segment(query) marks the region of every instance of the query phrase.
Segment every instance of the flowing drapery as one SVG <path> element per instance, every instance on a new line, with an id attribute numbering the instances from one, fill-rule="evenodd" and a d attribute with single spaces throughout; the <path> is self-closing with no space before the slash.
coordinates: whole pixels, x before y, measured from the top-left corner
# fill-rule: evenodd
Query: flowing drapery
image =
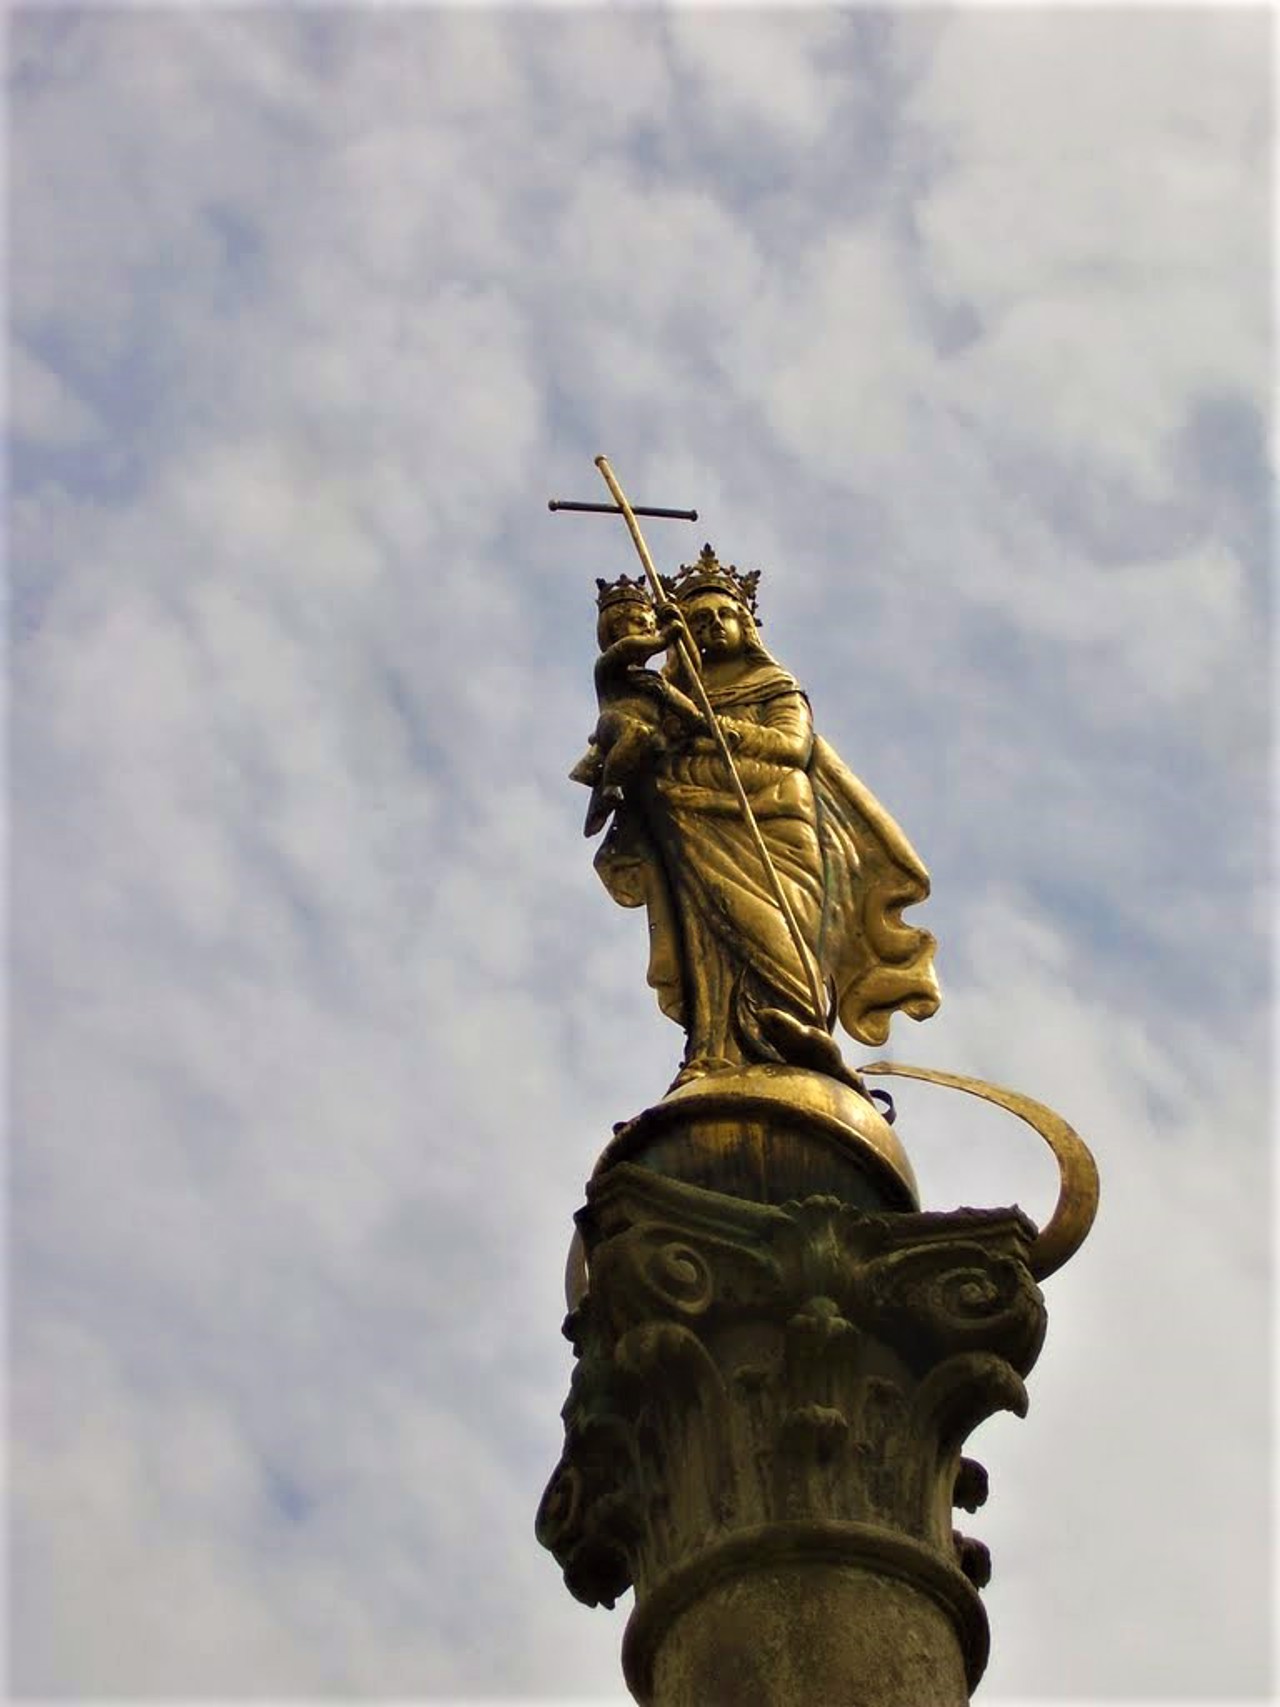
<path id="1" fill-rule="evenodd" d="M 898 826 L 824 741 L 814 736 L 808 702 L 794 680 L 761 652 L 734 685 L 710 693 L 714 709 L 737 742 L 736 766 L 779 881 L 842 1025 L 863 1043 L 883 1043 L 895 1010 L 920 1019 L 935 1011 L 939 1000 L 929 933 L 901 922 L 902 909 L 928 896 L 928 875 Z M 809 1024 L 825 1025 L 830 1016 L 813 1014 L 808 979 L 718 751 L 674 751 L 620 806 L 594 863 L 604 883 L 618 903 L 647 907 L 650 933 L 649 979 L 663 1011 L 687 1032 L 686 1068 L 705 1070 L 779 1056 L 756 1022 L 761 1010 L 782 1009 Z"/>

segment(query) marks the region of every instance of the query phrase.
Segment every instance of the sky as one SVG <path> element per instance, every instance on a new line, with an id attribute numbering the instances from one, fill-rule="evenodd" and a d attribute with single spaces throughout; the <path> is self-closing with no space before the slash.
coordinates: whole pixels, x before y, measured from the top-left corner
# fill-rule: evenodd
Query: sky
<path id="1" fill-rule="evenodd" d="M 593 874 L 571 767 L 593 722 L 594 579 L 637 570 L 617 519 L 548 513 L 549 497 L 601 501 L 600 451 L 635 502 L 698 508 L 700 522 L 648 524 L 660 567 L 693 560 L 703 540 L 761 578 L 764 640 L 809 691 L 817 727 L 902 824 L 931 871 L 943 1008 L 875 1053 L 1010 1084 L 1059 1109 L 1095 1149 L 1104 1187 L 1097 1229 L 1070 1266 L 1044 1283 L 1051 1321 L 1025 1420 L 994 1418 L 972 1437 L 992 1498 L 964 1527 L 991 1547 L 993 1656 L 980 1701 L 1239 1701 L 1271 1697 L 1272 616 L 1270 579 L 1272 18 L 1264 9 L 241 8 L 18 7 L 8 22 L 10 638 L 9 1669 L 14 1698 L 624 1702 L 617 1656 L 625 1614 L 577 1605 L 533 1537 L 533 1512 L 561 1449 L 563 1261 L 584 1182 L 613 1125 L 662 1095 L 682 1044 L 646 989 L 642 916 L 615 908 Z M 930 1208 L 1017 1203 L 1043 1222 L 1056 1192 L 1051 1158 L 1006 1114 L 903 1080 L 897 1121 Z"/>

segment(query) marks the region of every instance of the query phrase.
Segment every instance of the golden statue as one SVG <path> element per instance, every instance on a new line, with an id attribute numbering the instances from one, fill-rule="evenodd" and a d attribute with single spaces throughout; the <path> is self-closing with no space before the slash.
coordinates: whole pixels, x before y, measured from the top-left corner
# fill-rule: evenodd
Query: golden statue
<path id="1" fill-rule="evenodd" d="M 929 894 L 929 875 L 899 826 L 814 729 L 808 696 L 760 642 L 756 595 L 760 576 L 720 562 L 710 545 L 673 577 L 659 576 L 635 519 L 641 514 L 697 520 L 696 512 L 630 506 L 604 457 L 595 459 L 615 504 L 551 502 L 550 508 L 622 514 L 645 571 L 644 578 L 598 579 L 597 727 L 570 776 L 592 789 L 584 833 L 606 832 L 594 864 L 610 895 L 623 906 L 648 910 L 650 982 L 663 1012 L 684 1028 L 687 1046 L 675 1082 L 659 1103 L 619 1126 L 595 1173 L 644 1151 L 658 1171 L 769 1202 L 831 1189 L 802 1140 L 788 1148 L 783 1129 L 820 1130 L 860 1162 L 882 1203 L 918 1208 L 918 1192 L 887 1092 L 866 1090 L 865 1076 L 895 1074 L 957 1089 L 1009 1110 L 1032 1126 L 1052 1149 L 1060 1171 L 1059 1201 L 1030 1254 L 1037 1278 L 1064 1264 L 1086 1236 L 1098 1204 L 1097 1170 L 1088 1149 L 1061 1116 L 1026 1095 L 963 1076 L 886 1060 L 847 1067 L 833 1034 L 836 1020 L 860 1043 L 883 1044 L 895 1013 L 926 1019 L 939 1007 L 932 935 L 901 917 Z M 585 1283 L 580 1254 L 570 1257 L 574 1288 Z M 646 667 L 665 652 L 662 670 Z"/>
<path id="2" fill-rule="evenodd" d="M 939 1002 L 930 933 L 901 922 L 901 910 L 928 896 L 928 874 L 898 825 L 814 730 L 808 698 L 760 641 L 756 612 L 757 575 L 721 564 L 708 544 L 695 563 L 660 581 L 664 598 L 655 606 L 642 580 L 598 581 L 602 653 L 596 671 L 602 718 L 590 749 L 571 774 L 594 788 L 585 831 L 592 835 L 614 818 L 594 863 L 609 893 L 623 906 L 648 908 L 650 942 L 649 978 L 663 1012 L 686 1028 L 687 1043 L 678 1082 L 759 1061 L 813 1067 L 845 1077 L 831 1030 L 835 1017 L 862 1043 L 883 1043 L 895 1010 L 922 1020 Z M 671 655 L 663 675 L 636 666 L 665 647 Z M 691 697 L 702 688 L 720 737 Z"/>

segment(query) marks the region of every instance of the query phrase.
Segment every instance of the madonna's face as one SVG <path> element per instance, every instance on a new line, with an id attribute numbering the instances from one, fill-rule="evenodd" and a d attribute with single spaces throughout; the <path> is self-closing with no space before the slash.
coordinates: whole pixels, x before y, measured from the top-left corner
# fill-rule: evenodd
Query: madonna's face
<path id="1" fill-rule="evenodd" d="M 684 614 L 699 650 L 704 658 L 715 659 L 737 656 L 743 650 L 744 634 L 740 608 L 732 598 L 720 592 L 707 592 L 691 600 L 685 608 Z"/>

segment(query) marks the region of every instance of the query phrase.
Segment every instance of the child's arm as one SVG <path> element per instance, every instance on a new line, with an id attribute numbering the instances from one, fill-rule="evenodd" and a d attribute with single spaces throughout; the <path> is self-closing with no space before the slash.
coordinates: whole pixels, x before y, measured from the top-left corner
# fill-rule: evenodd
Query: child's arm
<path id="1" fill-rule="evenodd" d="M 598 680 L 602 673 L 606 675 L 619 674 L 632 665 L 642 663 L 665 649 L 667 642 L 660 634 L 650 635 L 625 635 L 614 642 L 598 656 L 595 668 Z"/>
<path id="2" fill-rule="evenodd" d="M 708 732 L 705 717 L 697 705 L 684 693 L 667 679 L 662 682 L 662 700 L 665 708 L 675 712 L 700 731 Z"/>

